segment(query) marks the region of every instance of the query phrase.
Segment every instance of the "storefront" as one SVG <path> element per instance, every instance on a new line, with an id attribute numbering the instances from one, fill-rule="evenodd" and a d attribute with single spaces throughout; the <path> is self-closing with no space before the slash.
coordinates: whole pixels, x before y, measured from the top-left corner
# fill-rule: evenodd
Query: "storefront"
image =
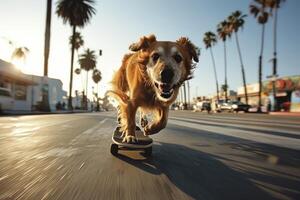
<path id="1" fill-rule="evenodd" d="M 0 108 L 5 107 L 7 111 L 26 111 L 39 110 L 39 105 L 41 105 L 42 97 L 43 93 L 43 89 L 47 89 L 48 93 L 48 100 L 51 112 L 52 111 L 56 110 L 56 104 L 59 102 L 63 104 L 64 98 L 67 94 L 63 89 L 63 84 L 61 80 L 47 77 L 31 75 L 25 74 L 16 69 L 11 63 L 5 61 L 0 59 L 0 88 L 7 93 L 6 97 L 0 94 Z M 47 83 L 47 88 L 45 88 L 45 83 Z"/>
<path id="2" fill-rule="evenodd" d="M 300 108 L 299 101 L 298 97 L 300 96 L 300 75 L 296 76 L 290 76 L 277 78 L 274 82 L 275 86 L 275 93 L 276 95 L 273 95 L 273 81 L 269 80 L 263 81 L 262 88 L 262 104 L 265 109 L 270 110 L 274 110 L 275 101 L 279 111 L 300 112 Z M 248 104 L 253 105 L 251 106 L 257 107 L 258 105 L 259 83 L 255 83 L 253 84 L 247 85 L 248 100 Z M 245 102 L 244 86 L 243 87 L 238 88 L 238 97 L 241 101 Z"/>

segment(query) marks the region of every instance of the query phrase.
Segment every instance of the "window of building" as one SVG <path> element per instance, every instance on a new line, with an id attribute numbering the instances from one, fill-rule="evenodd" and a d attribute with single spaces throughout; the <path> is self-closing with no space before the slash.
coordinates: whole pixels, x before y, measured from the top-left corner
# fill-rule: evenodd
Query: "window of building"
<path id="1" fill-rule="evenodd" d="M 15 88 L 15 99 L 18 100 L 26 100 L 27 96 L 27 87 L 24 85 L 17 85 L 16 83 Z"/>

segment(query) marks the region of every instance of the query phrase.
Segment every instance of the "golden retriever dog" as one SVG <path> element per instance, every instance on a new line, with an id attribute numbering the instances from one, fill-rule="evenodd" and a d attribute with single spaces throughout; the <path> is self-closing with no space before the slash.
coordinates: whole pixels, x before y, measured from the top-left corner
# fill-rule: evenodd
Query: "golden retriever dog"
<path id="1" fill-rule="evenodd" d="M 157 41 L 154 35 L 141 37 L 139 41 L 130 45 L 129 49 L 133 52 L 124 56 L 121 66 L 114 76 L 112 82 L 112 89 L 107 93 L 118 101 L 119 105 L 118 117 L 120 118 L 120 124 L 123 135 L 123 142 L 130 143 L 136 142 L 135 133 L 136 125 L 135 118 L 138 108 L 143 113 L 152 112 L 155 116 L 152 124 L 147 124 L 143 121 L 144 134 L 149 135 L 157 133 L 161 130 L 166 127 L 168 116 L 169 106 L 176 100 L 178 93 L 180 87 L 184 81 L 192 78 L 192 72 L 196 62 L 198 62 L 198 54 L 195 46 L 188 38 L 182 37 L 175 42 L 165 41 Z M 145 118 L 141 117 L 142 121 Z"/>

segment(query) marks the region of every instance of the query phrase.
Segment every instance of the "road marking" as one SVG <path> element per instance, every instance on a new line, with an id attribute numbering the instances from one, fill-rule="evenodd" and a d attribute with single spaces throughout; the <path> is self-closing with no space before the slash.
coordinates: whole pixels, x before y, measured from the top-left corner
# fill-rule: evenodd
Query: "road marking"
<path id="1" fill-rule="evenodd" d="M 248 140 L 263 143 L 270 144 L 282 147 L 300 150 L 300 140 L 298 139 L 289 138 L 280 136 L 257 133 L 254 131 L 239 130 L 231 128 L 225 127 L 227 128 L 213 127 L 209 125 L 203 125 L 187 122 L 179 121 L 181 120 L 170 119 L 168 123 L 172 124 L 204 131 L 212 132 L 217 134 L 229 136 Z"/>
<path id="2" fill-rule="evenodd" d="M 238 120 L 234 121 L 228 121 L 228 122 L 224 120 L 223 123 L 219 120 L 217 120 L 218 122 L 211 121 L 203 119 L 197 119 L 197 120 L 189 118 L 185 118 L 184 120 L 192 122 L 209 124 L 214 125 L 222 125 L 226 127 L 226 128 L 229 126 L 239 128 L 244 128 L 257 130 L 266 131 L 270 131 L 270 130 L 278 133 L 278 132 L 282 131 L 282 132 L 296 135 L 300 135 L 300 132 L 298 131 L 293 131 L 280 128 L 276 127 L 277 128 L 271 128 L 267 127 L 259 126 L 259 124 L 251 124 L 247 125 L 241 124 L 235 124 L 232 122 L 238 122 Z M 183 119 L 182 118 L 174 117 L 170 117 L 170 119 L 181 120 Z M 289 127 L 291 126 L 287 126 L 285 127 Z"/>
<path id="3" fill-rule="evenodd" d="M 94 136 L 99 136 L 99 132 L 100 133 L 102 132 L 100 131 L 102 128 L 101 126 L 109 119 L 104 119 L 102 120 L 94 126 L 77 135 L 74 139 L 71 140 L 70 145 L 73 145 L 78 143 L 77 141 L 81 138 L 87 136 L 85 135 Z"/>

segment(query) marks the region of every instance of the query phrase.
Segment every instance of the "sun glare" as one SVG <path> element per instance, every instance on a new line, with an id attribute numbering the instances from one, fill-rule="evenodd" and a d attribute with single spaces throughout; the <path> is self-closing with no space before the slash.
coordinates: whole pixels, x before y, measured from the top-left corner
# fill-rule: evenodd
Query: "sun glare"
<path id="1" fill-rule="evenodd" d="M 12 62 L 16 69 L 22 72 L 26 71 L 26 63 L 25 63 L 21 60 L 13 60 Z"/>

